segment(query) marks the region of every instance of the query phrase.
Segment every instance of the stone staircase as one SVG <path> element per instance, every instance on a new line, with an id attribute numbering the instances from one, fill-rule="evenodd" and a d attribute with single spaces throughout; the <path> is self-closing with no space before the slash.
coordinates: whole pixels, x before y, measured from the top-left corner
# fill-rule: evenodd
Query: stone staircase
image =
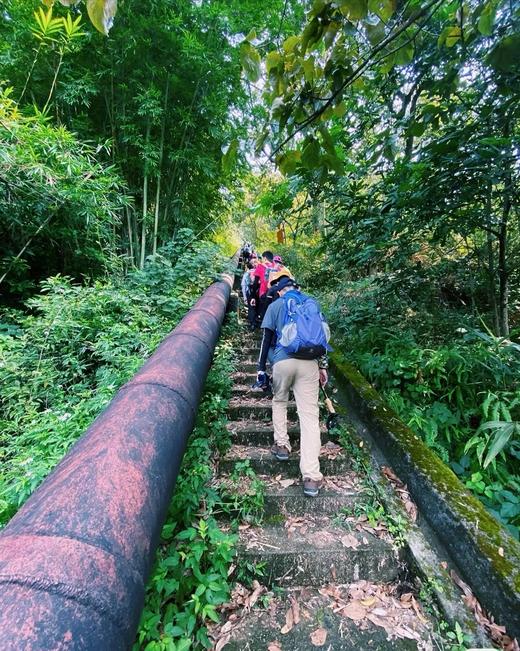
<path id="1" fill-rule="evenodd" d="M 234 378 L 233 396 L 230 402 L 228 427 L 234 445 L 220 460 L 218 469 L 220 480 L 225 481 L 238 462 L 247 461 L 264 485 L 264 517 L 260 526 L 245 523 L 241 526 L 237 566 L 262 567 L 262 573 L 254 585 L 263 592 L 270 590 L 268 607 L 246 607 L 238 616 L 235 611 L 223 625 L 218 649 L 286 651 L 322 648 L 329 649 L 430 649 L 428 625 L 415 600 L 413 609 L 401 600 L 412 596 L 398 583 L 403 571 L 403 560 L 389 537 L 375 535 L 371 528 L 349 525 L 345 515 L 369 503 L 370 498 L 362 475 L 354 470 L 347 451 L 328 441 L 326 429 L 322 428 L 321 468 L 325 477 L 324 486 L 317 498 L 306 498 L 303 494 L 299 466 L 299 429 L 295 404 L 291 402 L 288 410 L 289 432 L 294 447 L 288 462 L 279 462 L 269 453 L 272 443 L 271 400 L 250 390 L 255 378 L 259 341 L 248 333 L 239 333 L 240 360 Z M 390 632 L 389 603 L 409 617 L 395 636 Z M 364 618 L 352 608 L 353 602 L 364 610 Z"/>

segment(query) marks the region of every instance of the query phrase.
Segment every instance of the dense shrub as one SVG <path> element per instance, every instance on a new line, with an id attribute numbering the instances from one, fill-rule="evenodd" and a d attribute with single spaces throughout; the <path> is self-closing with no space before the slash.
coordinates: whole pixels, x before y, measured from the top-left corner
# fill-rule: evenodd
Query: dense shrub
<path id="1" fill-rule="evenodd" d="M 186 248 L 186 237 L 189 233 L 183 232 L 179 242 L 174 242 L 164 254 L 149 260 L 144 270 L 125 279 L 97 282 L 91 286 L 77 286 L 68 278 L 58 276 L 43 282 L 41 294 L 27 301 L 29 312 L 11 311 L 5 315 L 0 337 L 1 430 L 0 483 L 0 523 L 5 523 L 60 459 L 70 446 L 110 400 L 119 387 L 132 375 L 163 338 L 176 324 L 226 262 L 215 245 L 194 242 Z"/>

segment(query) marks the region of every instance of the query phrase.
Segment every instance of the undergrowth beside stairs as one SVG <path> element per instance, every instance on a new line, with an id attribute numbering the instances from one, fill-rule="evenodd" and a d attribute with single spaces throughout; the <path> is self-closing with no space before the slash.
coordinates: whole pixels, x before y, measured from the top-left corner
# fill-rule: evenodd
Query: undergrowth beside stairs
<path id="1" fill-rule="evenodd" d="M 206 623 L 219 621 L 218 607 L 229 600 L 231 584 L 228 578 L 237 540 L 236 534 L 223 532 L 214 517 L 220 506 L 220 498 L 210 481 L 213 475 L 213 460 L 215 455 L 224 453 L 231 443 L 226 426 L 226 413 L 232 384 L 233 358 L 230 337 L 236 326 L 229 322 L 223 330 L 206 383 L 203 398 L 199 407 L 196 425 L 190 437 L 166 523 L 163 528 L 157 563 L 147 588 L 145 605 L 134 651 L 180 651 L 212 647 L 207 632 Z"/>

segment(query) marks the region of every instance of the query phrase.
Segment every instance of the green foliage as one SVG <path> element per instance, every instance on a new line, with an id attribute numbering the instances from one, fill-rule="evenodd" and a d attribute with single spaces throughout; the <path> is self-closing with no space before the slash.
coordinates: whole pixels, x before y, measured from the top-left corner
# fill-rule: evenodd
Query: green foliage
<path id="1" fill-rule="evenodd" d="M 68 278 L 56 277 L 44 282 L 41 295 L 29 300 L 30 314 L 11 312 L 6 314 L 0 334 L 0 379 L 3 389 L 0 400 L 1 424 L 0 522 L 5 523 L 38 485 L 124 382 L 128 380 L 212 280 L 214 272 L 221 269 L 225 263 L 215 246 L 207 243 L 197 243 L 177 254 L 173 261 L 162 255 L 150 260 L 143 271 L 132 274 L 125 283 L 117 279 L 87 287 L 76 286 Z M 181 251 L 182 240 L 176 244 Z"/>
<path id="2" fill-rule="evenodd" d="M 229 342 L 229 333 L 233 326 L 229 325 L 218 346 L 215 359 L 206 383 L 204 396 L 199 409 L 196 426 L 191 436 L 171 504 L 167 521 L 163 529 L 157 564 L 147 588 L 145 605 L 134 649 L 155 649 L 163 651 L 197 648 L 209 648 L 211 645 L 206 632 L 205 623 L 218 620 L 217 607 L 229 600 L 230 586 L 228 580 L 229 568 L 234 555 L 235 535 L 221 531 L 213 515 L 219 502 L 209 482 L 212 475 L 212 456 L 218 450 L 223 451 L 229 444 L 229 434 L 225 426 L 225 414 L 231 389 L 231 373 L 233 369 L 233 355 Z"/>
<path id="3" fill-rule="evenodd" d="M 0 380 L 4 388 L 1 399 L 2 431 L 0 466 L 0 521 L 4 525 L 52 469 L 92 421 L 180 319 L 227 262 L 214 244 L 193 241 L 193 231 L 180 230 L 178 237 L 147 262 L 144 270 L 132 273 L 124 281 L 117 279 L 82 287 L 63 277 L 50 278 L 42 284 L 42 294 L 28 301 L 29 314 L 13 311 L 5 313 L 0 336 Z M 190 439 L 162 535 L 157 564 L 147 589 L 146 603 L 135 649 L 178 649 L 210 646 L 205 629 L 205 622 L 218 620 L 217 609 L 229 596 L 228 572 L 236 536 L 221 532 L 212 515 L 218 497 L 209 485 L 213 454 L 229 445 L 229 434 L 225 426 L 225 414 L 230 393 L 233 358 L 227 325 L 207 381 L 195 428 Z"/>
<path id="4" fill-rule="evenodd" d="M 220 506 L 225 514 L 231 515 L 239 522 L 243 521 L 260 524 L 264 514 L 265 483 L 257 477 L 255 471 L 251 468 L 249 459 L 236 463 L 233 471 L 226 480 L 221 482 L 220 492 Z"/>
<path id="5" fill-rule="evenodd" d="M 352 460 L 354 469 L 363 475 L 363 501 L 355 503 L 353 508 L 346 507 L 336 519 L 340 525 L 350 528 L 350 523 L 346 521 L 344 516 L 364 517 L 368 526 L 376 528 L 381 523 L 392 537 L 393 546 L 398 549 L 406 545 L 407 519 L 399 513 L 392 513 L 387 507 L 387 498 L 381 485 L 373 479 L 374 471 L 370 460 L 362 446 L 362 442 L 358 440 L 356 435 L 350 431 L 348 426 L 341 424 L 333 434 L 338 437 L 343 448 Z"/>
<path id="6" fill-rule="evenodd" d="M 441 313 L 435 311 L 430 323 L 435 326 L 435 338 L 430 336 L 430 346 L 419 343 L 420 331 L 413 331 L 414 321 L 426 318 L 423 310 L 410 319 L 401 314 L 401 325 L 392 319 L 391 308 L 359 297 L 352 302 L 346 300 L 353 311 L 336 326 L 349 337 L 343 341 L 361 370 L 385 396 L 389 403 L 413 429 L 421 433 L 426 443 L 436 451 L 446 463 L 452 462 L 463 479 L 477 472 L 482 473 L 481 480 L 491 487 L 487 492 L 471 482 L 467 485 L 486 498 L 486 503 L 517 537 L 520 522 L 518 509 L 509 506 L 502 511 L 504 497 L 518 485 L 518 428 L 516 422 L 520 419 L 519 400 L 520 354 L 517 346 L 475 330 L 459 333 L 453 329 L 448 341 L 438 342 L 442 329 Z M 505 424 L 497 424 L 500 414 Z M 465 467 L 458 462 L 465 457 Z M 385 301 L 393 301 L 390 294 Z"/>
<path id="7" fill-rule="evenodd" d="M 97 163 L 107 167 L 119 178 L 118 203 L 114 211 L 100 195 L 97 209 L 104 214 L 110 237 L 109 243 L 100 238 L 110 262 L 90 264 L 78 259 L 77 268 L 49 268 L 41 273 L 30 250 L 17 265 L 12 259 L 20 250 L 0 252 L 10 259 L 12 270 L 28 280 L 27 293 L 35 289 L 34 281 L 59 271 L 79 278 L 81 271 L 119 265 L 142 266 L 145 257 L 170 240 L 184 226 L 209 234 L 224 223 L 229 213 L 228 196 L 222 186 L 232 183 L 240 169 L 236 164 L 239 138 L 246 136 L 245 91 L 241 85 L 240 54 L 235 44 L 245 31 L 246 20 L 262 16 L 256 7 L 234 1 L 226 5 L 177 0 L 144 4 L 129 2 L 117 15 L 117 26 L 106 39 L 97 34 L 86 17 L 86 8 L 97 29 L 107 33 L 115 10 L 115 1 L 45 2 L 49 9 L 42 8 L 40 0 L 7 0 L 0 30 L 0 64 L 3 82 L 13 89 L 19 112 L 26 116 L 44 116 L 74 133 L 78 143 L 90 143 Z M 79 256 L 85 251 L 81 238 L 76 247 L 73 227 L 63 248 L 73 245 Z M 54 242 L 43 230 L 31 245 L 53 246 Z M 36 220 L 20 248 L 42 223 Z M 84 180 L 84 175 L 70 172 L 70 182 Z M 27 203 L 24 220 L 37 211 Z M 48 137 L 42 130 L 34 136 L 33 142 Z M 221 156 L 223 143 L 231 143 L 226 156 Z M 52 190 L 43 178 L 39 189 Z M 71 225 L 79 218 L 71 211 Z M 22 143 L 28 152 L 31 143 Z"/>
<path id="8" fill-rule="evenodd" d="M 4 116 L 0 125 L 0 232 L 2 244 L 0 248 L 0 280 L 3 290 L 12 300 L 26 297 L 40 279 L 56 273 L 71 275 L 78 279 L 82 276 L 100 276 L 110 267 L 117 269 L 118 264 L 113 236 L 113 224 L 119 220 L 119 213 L 124 205 L 123 184 L 112 168 L 96 162 L 96 149 L 78 142 L 74 135 L 62 127 L 51 127 L 43 117 L 31 119 L 21 118 L 11 100 L 10 88 L 0 93 L 0 115 Z"/>

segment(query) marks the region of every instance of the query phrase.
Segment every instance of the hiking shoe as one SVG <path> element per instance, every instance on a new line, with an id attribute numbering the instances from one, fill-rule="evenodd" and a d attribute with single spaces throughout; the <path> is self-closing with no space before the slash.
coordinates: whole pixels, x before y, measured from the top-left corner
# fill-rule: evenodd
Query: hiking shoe
<path id="1" fill-rule="evenodd" d="M 305 496 L 310 497 L 317 497 L 322 483 L 321 481 L 312 480 L 304 477 L 303 484 L 303 492 Z"/>
<path id="2" fill-rule="evenodd" d="M 282 446 L 279 446 L 275 444 L 271 448 L 271 452 L 275 458 L 279 461 L 288 461 L 289 457 L 289 451 L 286 447 Z"/>

